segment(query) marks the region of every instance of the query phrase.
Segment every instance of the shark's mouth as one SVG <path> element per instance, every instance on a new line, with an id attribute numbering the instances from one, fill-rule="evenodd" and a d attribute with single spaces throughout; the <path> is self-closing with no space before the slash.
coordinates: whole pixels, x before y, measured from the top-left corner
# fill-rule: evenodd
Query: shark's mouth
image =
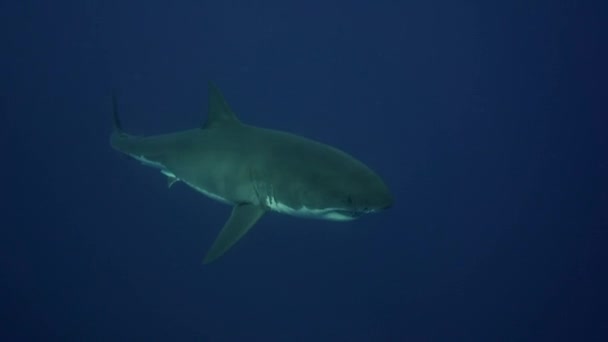
<path id="1" fill-rule="evenodd" d="M 294 211 L 293 209 L 289 212 L 284 212 L 296 216 L 314 218 L 324 219 L 336 221 L 346 221 L 353 220 L 361 216 L 363 214 L 352 211 L 341 209 L 336 208 L 314 209 L 309 208 L 305 207 L 302 207 Z"/>
<path id="2" fill-rule="evenodd" d="M 356 219 L 363 215 L 363 213 L 361 212 L 352 211 L 337 209 L 331 209 L 325 213 L 322 217 L 326 219 L 338 221 L 347 221 Z"/>
<path id="3" fill-rule="evenodd" d="M 302 206 L 298 208 L 292 208 L 280 202 L 267 199 L 265 204 L 269 208 L 274 211 L 294 216 L 308 218 L 314 218 L 338 221 L 346 221 L 356 219 L 364 213 L 340 208 L 323 208 L 319 209 L 315 208 L 309 208 L 305 206 Z"/>

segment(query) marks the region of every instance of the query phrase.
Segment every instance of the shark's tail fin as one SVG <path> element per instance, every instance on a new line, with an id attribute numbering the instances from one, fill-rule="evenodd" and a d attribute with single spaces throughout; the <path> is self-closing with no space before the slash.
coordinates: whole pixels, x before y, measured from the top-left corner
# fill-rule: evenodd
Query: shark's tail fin
<path id="1" fill-rule="evenodd" d="M 123 131 L 121 123 L 119 118 L 118 111 L 117 98 L 116 93 L 117 92 L 113 91 L 112 96 L 113 124 L 114 130 L 114 134 L 121 135 L 125 135 L 124 131 Z"/>

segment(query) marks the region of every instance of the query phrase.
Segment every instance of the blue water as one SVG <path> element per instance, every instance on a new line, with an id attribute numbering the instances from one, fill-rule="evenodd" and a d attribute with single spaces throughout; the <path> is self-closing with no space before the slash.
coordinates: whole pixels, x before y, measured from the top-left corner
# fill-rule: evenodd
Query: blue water
<path id="1" fill-rule="evenodd" d="M 134 3 L 99 1 L 8 1 L 0 3 L 0 98 L 3 194 L 0 247 L 0 341 L 608 341 L 606 247 L 608 240 L 608 143 L 605 94 L 607 49 L 606 26 L 601 9 L 574 2 L 514 2 L 392 1 L 356 2 L 316 1 L 155 1 Z M 339 147 L 365 162 L 384 178 L 394 193 L 396 203 L 390 210 L 346 223 L 305 220 L 275 214 L 265 216 L 235 248 L 214 264 L 203 266 L 201 261 L 231 209 L 178 184 L 167 190 L 165 177 L 110 149 L 112 89 L 118 93 L 124 129 L 135 134 L 155 134 L 199 126 L 205 120 L 209 79 L 217 83 L 243 122 L 293 132 Z"/>

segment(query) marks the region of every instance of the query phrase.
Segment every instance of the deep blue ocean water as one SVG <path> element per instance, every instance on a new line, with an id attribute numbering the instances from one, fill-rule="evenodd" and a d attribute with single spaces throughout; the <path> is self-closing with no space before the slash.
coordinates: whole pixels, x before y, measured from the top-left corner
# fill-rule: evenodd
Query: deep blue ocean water
<path id="1" fill-rule="evenodd" d="M 0 3 L 0 100 L 3 186 L 0 249 L 0 341 L 607 341 L 608 335 L 606 245 L 608 241 L 608 147 L 606 97 L 606 17 L 601 7 L 574 1 L 534 2 L 364 1 L 187 1 L 113 2 L 91 1 L 4 1 Z M 109 146 L 112 89 L 117 91 L 124 128 L 135 134 L 156 134 L 199 126 L 206 118 L 208 80 L 216 82 L 243 122 L 296 133 L 339 147 L 365 162 L 387 181 L 396 199 L 391 210 L 346 223 L 298 219 L 274 214 L 265 216 L 235 248 L 214 264 L 203 266 L 201 261 L 231 209 L 178 184 L 167 190 L 165 176 L 120 155 Z"/>

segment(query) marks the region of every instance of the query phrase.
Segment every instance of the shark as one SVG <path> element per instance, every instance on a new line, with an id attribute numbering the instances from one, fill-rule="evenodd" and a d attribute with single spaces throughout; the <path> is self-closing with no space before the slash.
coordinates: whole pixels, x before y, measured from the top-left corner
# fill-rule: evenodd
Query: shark
<path id="1" fill-rule="evenodd" d="M 169 188 L 178 181 L 209 197 L 232 206 L 231 214 L 203 259 L 203 264 L 208 264 L 218 259 L 232 247 L 268 212 L 276 212 L 297 217 L 339 221 L 348 221 L 389 208 L 393 203 L 393 196 L 380 176 L 359 160 L 339 149 L 317 141 L 287 132 L 249 125 L 241 121 L 229 106 L 221 92 L 213 82 L 208 83 L 208 112 L 206 120 L 197 128 L 157 135 L 141 136 L 129 134 L 123 130 L 118 113 L 116 96 L 112 95 L 113 109 L 113 131 L 110 137 L 110 144 L 114 149 L 131 157 L 145 165 L 158 169 L 167 178 Z"/>

